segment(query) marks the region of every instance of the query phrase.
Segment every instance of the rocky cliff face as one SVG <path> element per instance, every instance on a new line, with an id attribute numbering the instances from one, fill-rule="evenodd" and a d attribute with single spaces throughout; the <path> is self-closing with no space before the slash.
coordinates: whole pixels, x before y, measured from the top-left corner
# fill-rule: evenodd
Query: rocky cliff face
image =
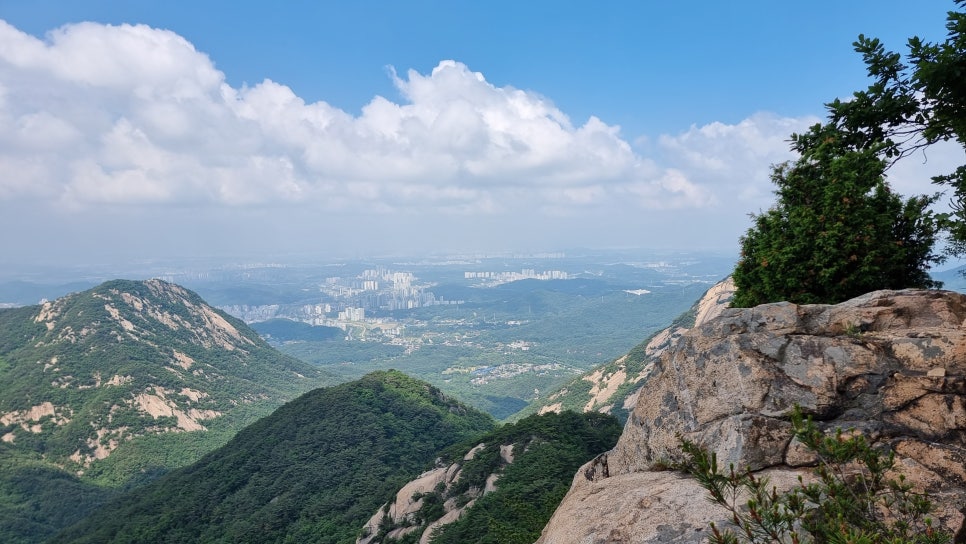
<path id="1" fill-rule="evenodd" d="M 677 454 L 680 435 L 714 450 L 725 466 L 730 462 L 767 474 L 774 484 L 786 488 L 811 471 L 802 447 L 792 440 L 787 414 L 797 404 L 828 430 L 857 428 L 876 444 L 888 446 L 897 453 L 897 467 L 920 489 L 930 492 L 938 506 L 934 519 L 957 535 L 957 542 L 966 542 L 966 296 L 951 291 L 877 291 L 838 305 L 796 305 L 781 302 L 742 310 L 731 309 L 682 335 L 673 347 L 664 352 L 640 394 L 617 447 L 581 468 L 572 487 L 538 542 L 545 544 L 589 543 L 701 542 L 706 538 L 709 521 L 726 523 L 727 515 L 707 501 L 704 489 L 677 473 L 659 470 L 662 461 Z"/>
<path id="2" fill-rule="evenodd" d="M 536 539 L 568 487 L 573 473 L 586 461 L 615 446 L 622 429 L 616 418 L 598 413 L 566 413 L 534 415 L 515 423 L 504 425 L 478 438 L 479 442 L 473 447 L 467 445 L 442 453 L 435 463 L 436 467 L 403 486 L 392 501 L 382 506 L 363 528 L 357 544 L 376 544 L 394 542 L 428 543 L 499 542 L 531 542 Z"/>
<path id="3" fill-rule="evenodd" d="M 394 501 L 382 506 L 363 527 L 362 534 L 357 540 L 357 544 L 372 544 L 389 540 L 398 540 L 412 533 L 419 534 L 418 544 L 429 544 L 434 531 L 443 526 L 454 522 L 467 510 L 472 507 L 478 498 L 497 489 L 495 484 L 500 475 L 496 472 L 488 474 L 483 489 L 475 487 L 460 495 L 459 500 L 455 497 L 446 499 L 441 509 L 442 516 L 435 519 L 421 519 L 421 513 L 427 505 L 427 498 L 433 495 L 446 497 L 458 483 L 462 466 L 459 462 L 447 465 L 439 466 L 422 474 L 417 478 L 403 486 L 396 495 Z M 504 464 L 513 463 L 513 450 L 511 446 L 500 446 L 500 455 Z M 486 444 L 479 444 L 464 456 L 463 461 L 471 461 Z M 380 525 L 389 525 L 393 528 L 384 535 L 380 535 Z"/>
<path id="4" fill-rule="evenodd" d="M 641 384 L 648 379 L 661 355 L 687 331 L 717 316 L 727 308 L 734 291 L 734 285 L 730 277 L 711 287 L 689 310 L 675 320 L 671 325 L 655 334 L 625 355 L 610 363 L 599 366 L 552 393 L 541 403 L 537 403 L 520 414 L 556 412 L 567 410 L 607 413 L 622 418 L 634 409 Z"/>

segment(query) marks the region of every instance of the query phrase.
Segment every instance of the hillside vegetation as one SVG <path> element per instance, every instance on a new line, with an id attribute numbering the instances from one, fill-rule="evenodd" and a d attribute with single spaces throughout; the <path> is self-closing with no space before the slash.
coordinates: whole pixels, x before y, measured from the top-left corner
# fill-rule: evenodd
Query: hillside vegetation
<path id="1" fill-rule="evenodd" d="M 86 482 L 74 475 L 52 466 L 38 455 L 29 455 L 6 451 L 0 457 L 0 542 L 7 544 L 29 544 L 43 541 L 58 528 L 68 526 L 81 520 L 116 495 L 116 491 Z"/>
<path id="2" fill-rule="evenodd" d="M 238 433 L 230 442 L 193 465 L 171 473 L 111 503 L 91 517 L 51 540 L 58 543 L 243 542 L 278 542 L 353 543 L 363 524 L 396 490 L 430 464 L 443 448 L 491 430 L 495 424 L 489 416 L 448 398 L 433 387 L 394 370 L 370 374 L 357 381 L 307 393 Z"/>
<path id="3" fill-rule="evenodd" d="M 0 465 L 0 540 L 7 542 L 32 542 L 72 522 L 118 489 L 151 480 L 167 470 L 191 463 L 228 440 L 236 431 L 305 391 L 334 381 L 316 367 L 275 351 L 243 323 L 207 305 L 197 295 L 181 287 L 158 280 L 134 281 L 117 280 L 40 305 L 0 310 Z"/>
<path id="4" fill-rule="evenodd" d="M 613 415 L 624 422 L 633 406 L 637 393 L 645 383 L 661 353 L 670 348 L 679 337 L 696 324 L 720 313 L 730 302 L 734 287 L 730 280 L 726 278 L 709 289 L 686 311 L 677 316 L 667 327 L 649 336 L 624 355 L 584 373 L 538 399 L 514 415 L 514 419 L 537 413 L 556 412 L 570 410 L 580 412 L 599 412 Z"/>
<path id="5" fill-rule="evenodd" d="M 575 473 L 581 465 L 614 446 L 622 429 L 615 417 L 597 413 L 564 412 L 530 416 L 514 424 L 508 424 L 470 443 L 451 448 L 442 455 L 435 470 L 421 475 L 420 481 L 406 486 L 397 496 L 391 516 L 384 505 L 364 531 L 363 544 L 385 543 L 414 544 L 431 534 L 433 544 L 459 543 L 528 544 L 536 539 L 567 491 Z"/>

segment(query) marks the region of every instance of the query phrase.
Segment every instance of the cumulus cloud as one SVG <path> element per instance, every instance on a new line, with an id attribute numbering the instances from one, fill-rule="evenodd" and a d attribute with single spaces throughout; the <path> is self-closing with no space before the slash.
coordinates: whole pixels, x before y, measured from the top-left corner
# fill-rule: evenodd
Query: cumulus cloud
<path id="1" fill-rule="evenodd" d="M 249 87 L 232 88 L 207 56 L 177 34 L 140 25 L 115 26 L 87 23 L 64 26 L 39 40 L 0 20 L 0 163 L 16 174 L 0 178 L 0 199 L 35 198 L 75 208 L 105 204 L 160 205 L 204 204 L 226 206 L 297 203 L 329 209 L 495 214 L 521 209 L 578 209 L 633 195 L 643 207 L 701 207 L 714 203 L 713 189 L 639 156 L 623 138 L 618 128 L 594 117 L 576 125 L 548 99 L 530 91 L 491 85 L 483 75 L 454 60 L 441 61 L 429 74 L 389 72 L 402 101 L 376 96 L 355 116 L 323 102 L 307 103 L 284 85 L 268 80 Z"/>
<path id="2" fill-rule="evenodd" d="M 789 118 L 762 112 L 734 124 L 715 122 L 702 126 L 693 126 L 685 132 L 675 135 L 661 135 L 658 140 L 658 145 L 667 164 L 686 172 L 691 179 L 712 180 L 717 194 L 736 200 L 736 204 L 756 207 L 773 200 L 770 178 L 771 166 L 794 158 L 790 150 L 790 134 L 805 132 L 808 127 L 822 121 L 816 117 Z"/>
<path id="3" fill-rule="evenodd" d="M 203 209 L 222 219 L 245 215 L 248 226 L 274 213 L 291 223 L 275 229 L 291 232 L 313 217 L 360 214 L 411 220 L 414 229 L 433 228 L 431 218 L 438 217 L 454 239 L 459 220 L 468 233 L 484 222 L 489 228 L 517 234 L 542 220 L 544 228 L 562 233 L 556 238 L 588 244 L 594 233 L 612 243 L 649 242 L 642 232 L 667 231 L 701 231 L 696 223 L 715 222 L 712 235 L 733 242 L 746 226 L 747 215 L 771 204 L 770 165 L 791 159 L 787 137 L 821 120 L 759 113 L 733 124 L 712 122 L 677 133 L 637 139 L 633 145 L 619 127 L 596 117 L 574 121 L 548 98 L 533 91 L 495 85 L 459 61 L 443 60 L 429 73 L 387 71 L 399 97 L 375 96 L 355 115 L 322 101 L 308 103 L 283 84 L 269 80 L 238 88 L 230 86 L 210 58 L 176 33 L 140 25 L 73 24 L 54 30 L 40 40 L 0 20 L 0 204 L 10 217 L 28 213 L 24 203 L 50 211 L 79 214 L 121 209 L 150 211 Z M 178 212 L 179 221 L 190 221 L 198 214 Z M 252 238 L 271 229 L 262 227 L 252 229 Z"/>

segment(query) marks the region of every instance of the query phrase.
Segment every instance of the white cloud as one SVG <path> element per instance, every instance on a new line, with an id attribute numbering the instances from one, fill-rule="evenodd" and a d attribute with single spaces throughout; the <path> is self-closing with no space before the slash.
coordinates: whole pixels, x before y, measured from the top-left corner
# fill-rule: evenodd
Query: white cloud
<path id="1" fill-rule="evenodd" d="M 746 211 L 758 211 L 758 207 L 766 207 L 773 199 L 770 179 L 771 165 L 795 158 L 790 151 L 790 134 L 805 131 L 810 126 L 821 121 L 818 117 L 792 118 L 782 117 L 769 113 L 758 113 L 733 125 L 715 122 L 702 126 L 693 126 L 686 132 L 676 135 L 663 135 L 657 140 L 667 165 L 681 169 L 691 179 L 700 180 L 714 185 L 716 194 L 739 205 L 754 206 Z"/>
<path id="2" fill-rule="evenodd" d="M 233 89 L 207 56 L 178 34 L 141 25 L 110 26 L 91 23 L 64 26 L 37 40 L 0 20 L 0 214 L 26 216 L 36 209 L 85 219 L 121 209 L 158 221 L 193 221 L 206 214 L 209 227 L 223 221 L 247 221 L 251 240 L 271 232 L 316 232 L 340 217 L 367 215 L 396 221 L 393 230 L 350 228 L 344 238 L 402 237 L 421 228 L 456 240 L 460 227 L 480 239 L 479 226 L 533 240 L 533 244 L 601 239 L 603 244 L 649 243 L 649 232 L 671 241 L 675 231 L 707 236 L 712 245 L 735 241 L 747 225 L 747 213 L 768 207 L 773 199 L 769 165 L 792 158 L 787 139 L 820 119 L 792 118 L 761 112 L 734 124 L 713 122 L 671 135 L 640 137 L 633 147 L 618 127 L 594 116 L 581 123 L 573 121 L 548 98 L 532 91 L 494 85 L 462 63 L 444 59 L 429 73 L 388 71 L 401 98 L 374 97 L 355 116 L 324 102 L 307 103 L 285 85 L 270 81 Z"/>
<path id="3" fill-rule="evenodd" d="M 904 158 L 891 167 L 887 172 L 890 183 L 898 192 L 905 194 L 938 192 L 946 187 L 925 183 L 934 176 L 951 173 L 959 166 L 966 163 L 966 157 L 963 146 L 955 141 L 947 141 L 938 143 Z"/>
<path id="4" fill-rule="evenodd" d="M 713 201 L 708 189 L 637 155 L 615 127 L 593 117 L 578 127 L 544 96 L 510 87 L 496 87 L 458 61 L 443 61 L 428 75 L 409 70 L 403 78 L 391 70 L 391 76 L 404 101 L 398 104 L 377 95 L 356 117 L 322 102 L 307 104 L 284 85 L 267 80 L 251 87 L 231 88 L 209 58 L 177 34 L 140 25 L 113 26 L 90 23 L 63 26 L 40 40 L 0 21 L 0 118 L 5 136 L 0 136 L 0 160 L 23 174 L 0 178 L 0 199 L 37 197 L 76 209 L 106 204 L 253 206 L 295 202 L 327 209 L 492 214 L 605 204 L 630 192 L 646 197 L 645 207 L 705 206 Z"/>

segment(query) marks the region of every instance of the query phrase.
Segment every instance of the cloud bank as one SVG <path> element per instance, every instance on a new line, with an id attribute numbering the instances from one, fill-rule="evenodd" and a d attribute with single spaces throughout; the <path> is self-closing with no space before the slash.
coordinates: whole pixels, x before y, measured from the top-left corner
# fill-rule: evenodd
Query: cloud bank
<path id="1" fill-rule="evenodd" d="M 305 228 L 321 227 L 324 216 L 381 218 L 382 229 L 397 222 L 424 229 L 470 224 L 474 219 L 510 225 L 518 237 L 547 221 L 558 236 L 534 237 L 532 243 L 626 244 L 614 230 L 628 230 L 647 247 L 646 230 L 659 227 L 658 221 L 731 221 L 723 229 L 732 240 L 743 229 L 744 214 L 767 206 L 770 200 L 769 164 L 789 159 L 787 135 L 817 121 L 759 113 L 736 124 L 712 123 L 632 145 L 618 127 L 595 117 L 575 123 L 549 99 L 533 91 L 496 86 L 460 62 L 444 59 L 429 73 L 388 71 L 399 98 L 373 97 L 357 115 L 321 102 L 307 103 L 285 85 L 269 80 L 240 88 L 232 88 L 210 58 L 174 32 L 137 25 L 72 24 L 53 31 L 40 40 L 0 20 L 0 205 L 11 218 L 32 209 L 64 223 L 119 209 L 136 210 L 159 221 L 168 210 L 210 210 L 212 215 L 268 218 L 277 213 L 290 221 L 316 221 Z M 683 232 L 696 229 L 695 225 L 670 226 Z"/>

